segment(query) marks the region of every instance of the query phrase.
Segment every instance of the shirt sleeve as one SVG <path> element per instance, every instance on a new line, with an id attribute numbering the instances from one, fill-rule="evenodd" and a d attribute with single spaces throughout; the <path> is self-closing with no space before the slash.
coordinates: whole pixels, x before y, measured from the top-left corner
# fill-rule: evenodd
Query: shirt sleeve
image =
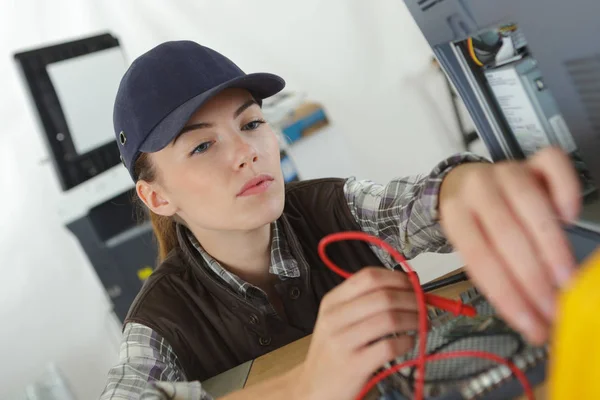
<path id="1" fill-rule="evenodd" d="M 136 399 L 145 400 L 212 400 L 211 396 L 203 390 L 200 382 L 185 382 L 185 376 L 182 368 L 171 346 L 163 338 L 150 328 L 144 325 L 136 323 L 129 323 L 125 327 L 120 348 L 120 359 L 117 365 L 110 369 L 106 386 L 99 400 L 132 400 Z"/>
<path id="2" fill-rule="evenodd" d="M 407 259 L 411 259 L 424 252 L 449 253 L 453 248 L 444 235 L 439 223 L 438 200 L 442 179 L 455 167 L 466 162 L 490 162 L 486 159 L 470 153 L 462 153 L 450 157 L 437 164 L 429 174 L 401 177 L 391 180 L 386 186 L 367 180 L 348 179 L 344 186 L 344 192 L 351 212 L 362 230 L 384 240 L 402 253 Z M 395 268 L 396 264 L 385 251 L 373 246 L 371 247 L 388 268 Z"/>

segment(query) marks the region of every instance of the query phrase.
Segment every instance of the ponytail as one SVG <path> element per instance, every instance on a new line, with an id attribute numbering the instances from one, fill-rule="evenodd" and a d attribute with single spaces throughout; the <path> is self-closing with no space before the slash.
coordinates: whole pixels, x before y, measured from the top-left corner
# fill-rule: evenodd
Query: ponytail
<path id="1" fill-rule="evenodd" d="M 155 237 L 157 241 L 159 253 L 158 254 L 158 262 L 161 263 L 165 259 L 169 252 L 178 246 L 178 242 L 175 222 L 172 217 L 167 217 L 156 214 L 150 211 L 150 219 Z"/>
<path id="2" fill-rule="evenodd" d="M 145 216 L 149 213 L 149 218 L 152 225 L 154 235 L 158 245 L 158 265 L 162 262 L 172 250 L 178 246 L 178 241 L 176 229 L 176 223 L 173 217 L 168 217 L 157 214 L 148 209 L 142 201 L 138 199 L 138 203 Z M 155 173 L 148 157 L 147 153 L 142 153 L 135 163 L 134 171 L 138 179 L 143 179 L 151 183 L 155 178 Z"/>

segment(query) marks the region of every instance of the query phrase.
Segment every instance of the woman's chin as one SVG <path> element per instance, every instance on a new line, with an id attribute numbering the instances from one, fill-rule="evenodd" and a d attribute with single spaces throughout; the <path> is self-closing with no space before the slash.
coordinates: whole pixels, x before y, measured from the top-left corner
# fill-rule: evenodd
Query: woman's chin
<path id="1" fill-rule="evenodd" d="M 258 204 L 251 210 L 248 210 L 247 221 L 256 228 L 273 222 L 280 218 L 283 212 L 284 206 L 284 202 L 283 198 L 277 198 L 273 197 Z"/>

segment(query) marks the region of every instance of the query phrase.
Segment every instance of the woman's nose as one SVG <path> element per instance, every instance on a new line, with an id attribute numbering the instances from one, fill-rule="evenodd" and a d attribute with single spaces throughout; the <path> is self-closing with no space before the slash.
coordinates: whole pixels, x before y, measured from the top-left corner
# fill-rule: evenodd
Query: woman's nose
<path id="1" fill-rule="evenodd" d="M 258 159 L 258 155 L 256 150 L 254 146 L 249 143 L 242 137 L 238 136 L 235 140 L 236 152 L 236 161 L 235 165 L 236 169 L 240 169 L 245 168 L 256 162 Z"/>

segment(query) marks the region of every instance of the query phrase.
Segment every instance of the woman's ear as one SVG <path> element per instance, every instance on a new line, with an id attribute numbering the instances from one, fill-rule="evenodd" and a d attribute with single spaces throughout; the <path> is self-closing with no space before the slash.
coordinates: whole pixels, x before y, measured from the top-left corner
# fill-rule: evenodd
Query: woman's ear
<path id="1" fill-rule="evenodd" d="M 156 214 L 169 217 L 174 215 L 177 210 L 174 204 L 169 201 L 169 199 L 159 185 L 155 183 L 150 183 L 140 179 L 136 184 L 136 191 L 138 196 L 149 209 Z"/>

